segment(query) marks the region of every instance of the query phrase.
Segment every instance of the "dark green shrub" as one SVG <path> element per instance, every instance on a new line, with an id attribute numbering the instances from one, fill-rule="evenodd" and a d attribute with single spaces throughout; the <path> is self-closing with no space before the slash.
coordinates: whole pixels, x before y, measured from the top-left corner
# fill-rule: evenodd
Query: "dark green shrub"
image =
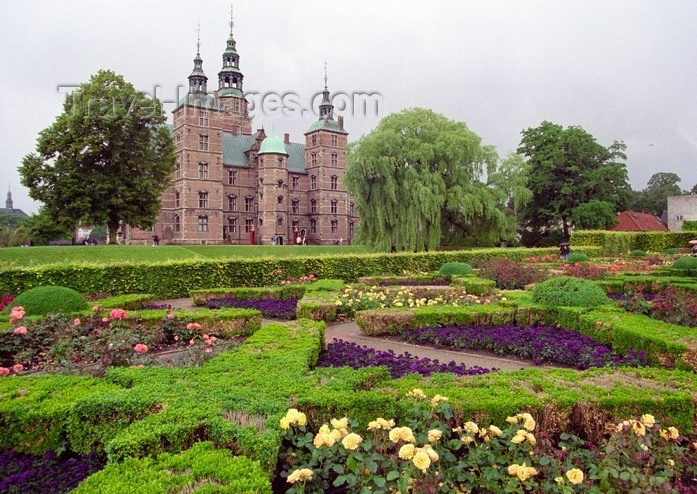
<path id="1" fill-rule="evenodd" d="M 61 312 L 68 313 L 72 313 L 79 312 L 87 308 L 87 304 L 83 297 L 76 291 L 72 289 L 60 286 L 40 286 L 22 293 L 10 304 L 6 310 L 11 310 L 12 307 L 19 306 L 24 307 L 27 316 L 38 315 Z"/>
<path id="2" fill-rule="evenodd" d="M 668 248 L 664 250 L 664 254 L 672 255 L 677 254 L 679 252 L 677 248 Z"/>
<path id="3" fill-rule="evenodd" d="M 569 255 L 568 262 L 572 263 L 579 262 L 586 262 L 590 260 L 589 256 L 583 252 L 574 252 Z"/>
<path id="4" fill-rule="evenodd" d="M 639 249 L 635 249 L 630 252 L 630 257 L 638 258 L 640 257 L 644 257 L 646 256 L 646 252 L 643 250 Z"/>
<path id="5" fill-rule="evenodd" d="M 593 281 L 579 278 L 564 276 L 549 279 L 537 284 L 533 291 L 533 302 L 546 306 L 553 307 L 565 306 L 584 307 L 592 307 L 610 303 L 610 300 L 602 288 Z"/>
<path id="6" fill-rule="evenodd" d="M 683 257 L 676 260 L 671 267 L 670 270 L 678 273 L 690 276 L 697 276 L 697 257 Z"/>
<path id="7" fill-rule="evenodd" d="M 473 270 L 472 266 L 466 263 L 460 262 L 449 262 L 442 265 L 439 270 L 439 273 L 445 276 L 460 275 L 466 275 L 473 274 Z"/>

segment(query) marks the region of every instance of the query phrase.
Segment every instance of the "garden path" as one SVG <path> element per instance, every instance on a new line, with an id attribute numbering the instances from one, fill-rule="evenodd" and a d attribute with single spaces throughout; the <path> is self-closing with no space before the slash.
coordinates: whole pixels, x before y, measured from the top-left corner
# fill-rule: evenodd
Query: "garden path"
<path id="1" fill-rule="evenodd" d="M 532 367 L 532 362 L 513 358 L 505 358 L 483 352 L 470 352 L 431 348 L 388 339 L 361 335 L 356 322 L 345 322 L 337 324 L 328 324 L 325 334 L 325 339 L 328 344 L 335 338 L 384 351 L 392 350 L 396 355 L 407 352 L 417 357 L 422 358 L 437 359 L 441 362 L 446 363 L 452 360 L 470 367 L 475 366 L 511 371 Z M 173 309 L 191 309 L 195 308 L 190 297 L 175 299 L 161 300 L 153 303 L 171 305 Z M 264 319 L 261 324 L 265 325 L 276 321 Z"/>

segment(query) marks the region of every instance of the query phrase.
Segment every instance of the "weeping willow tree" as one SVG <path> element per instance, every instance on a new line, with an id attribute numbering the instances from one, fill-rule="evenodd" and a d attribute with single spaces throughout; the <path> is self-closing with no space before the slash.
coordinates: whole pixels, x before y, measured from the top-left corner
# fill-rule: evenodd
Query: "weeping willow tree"
<path id="1" fill-rule="evenodd" d="M 440 245 L 444 232 L 473 236 L 483 232 L 488 238 L 502 238 L 507 228 L 508 222 L 502 206 L 506 199 L 506 194 L 480 181 L 487 171 L 496 167 L 496 154 L 491 147 L 481 146 L 481 139 L 462 122 L 456 122 L 427 109 L 415 108 L 385 117 L 371 133 L 350 145 L 344 182 L 350 194 L 356 198 L 356 207 L 361 219 L 356 241 L 385 250 L 394 247 L 411 251 L 434 249 Z"/>

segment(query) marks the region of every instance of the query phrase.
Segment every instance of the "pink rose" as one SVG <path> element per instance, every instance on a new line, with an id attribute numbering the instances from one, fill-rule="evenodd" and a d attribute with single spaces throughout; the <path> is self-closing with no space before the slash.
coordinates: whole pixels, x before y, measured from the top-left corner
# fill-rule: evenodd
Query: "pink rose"
<path id="1" fill-rule="evenodd" d="M 12 368 L 12 370 L 16 373 L 18 373 L 24 370 L 24 366 L 21 364 L 15 364 Z"/>
<path id="2" fill-rule="evenodd" d="M 79 318 L 75 318 L 73 321 L 73 324 L 76 326 L 80 326 L 81 324 L 81 322 Z"/>
<path id="3" fill-rule="evenodd" d="M 103 317 L 102 320 L 102 322 L 107 323 L 109 322 L 109 318 L 105 317 Z"/>
<path id="4" fill-rule="evenodd" d="M 113 319 L 128 319 L 128 315 L 127 314 L 123 309 L 118 308 L 116 309 L 112 309 L 109 314 L 109 316 Z"/>
<path id="5" fill-rule="evenodd" d="M 95 305 L 96 306 L 93 306 L 91 310 L 93 311 L 91 312 L 97 313 L 101 310 L 99 306 Z"/>
<path id="6" fill-rule="evenodd" d="M 189 342 L 189 346 L 190 346 L 194 345 L 195 341 L 196 340 L 192 339 Z"/>
<path id="7" fill-rule="evenodd" d="M 27 328 L 24 326 L 19 326 L 13 330 L 13 334 L 19 335 L 23 335 L 27 333 Z"/>
<path id="8" fill-rule="evenodd" d="M 179 336 L 177 335 L 174 336 L 174 341 L 178 341 L 179 340 Z"/>
<path id="9" fill-rule="evenodd" d="M 174 313 L 170 312 L 168 312 L 166 316 L 168 318 L 166 319 L 172 320 L 176 318 L 176 315 Z"/>
<path id="10" fill-rule="evenodd" d="M 212 349 L 210 348 L 205 348 L 204 351 L 206 353 L 212 353 Z"/>
<path id="11" fill-rule="evenodd" d="M 139 344 L 141 343 L 134 345 L 134 350 L 135 352 L 140 354 L 144 354 L 148 352 L 148 346 L 144 344 Z"/>
<path id="12" fill-rule="evenodd" d="M 201 330 L 202 328 L 202 326 L 198 323 L 192 322 L 187 324 L 186 328 L 191 331 L 196 330 Z"/>
<path id="13" fill-rule="evenodd" d="M 0 377 L 2 377 L 6 376 L 10 374 L 10 369 L 5 367 L 0 367 Z"/>

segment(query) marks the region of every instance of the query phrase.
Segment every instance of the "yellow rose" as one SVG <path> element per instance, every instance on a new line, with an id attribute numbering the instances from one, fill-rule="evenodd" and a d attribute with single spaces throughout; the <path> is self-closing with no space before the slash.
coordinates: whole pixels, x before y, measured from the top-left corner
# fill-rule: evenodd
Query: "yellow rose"
<path id="1" fill-rule="evenodd" d="M 413 434 L 410 428 L 406 427 L 397 427 L 390 430 L 389 434 L 389 438 L 392 442 L 397 443 L 401 441 L 410 443 L 414 443 L 415 441 Z"/>
<path id="2" fill-rule="evenodd" d="M 307 419 L 306 414 L 302 413 L 299 413 L 297 418 L 297 422 L 299 426 L 302 426 L 306 425 L 307 421 Z"/>
<path id="3" fill-rule="evenodd" d="M 435 442 L 439 441 L 442 437 L 442 431 L 438 429 L 433 429 L 428 431 L 428 441 L 431 442 Z"/>
<path id="4" fill-rule="evenodd" d="M 499 437 L 503 434 L 502 433 L 501 429 L 500 429 L 494 425 L 490 425 L 488 429 L 492 436 Z"/>
<path id="5" fill-rule="evenodd" d="M 303 481 L 303 482 L 307 481 L 312 480 L 313 476 L 312 470 L 305 468 L 303 469 L 295 470 L 289 475 L 287 479 L 287 483 L 294 483 L 297 481 Z"/>
<path id="6" fill-rule="evenodd" d="M 287 411 L 286 416 L 286 417 L 291 424 L 295 423 L 297 420 L 299 413 L 297 409 L 293 408 L 292 408 Z"/>
<path id="7" fill-rule="evenodd" d="M 508 467 L 508 473 L 513 476 L 517 475 L 518 470 L 519 466 L 517 464 L 513 464 Z"/>
<path id="8" fill-rule="evenodd" d="M 671 439 L 676 440 L 678 439 L 680 435 L 678 429 L 674 427 L 669 427 L 668 430 L 669 435 Z"/>
<path id="9" fill-rule="evenodd" d="M 427 470 L 431 463 L 431 460 L 427 453 L 423 451 L 418 451 L 420 452 L 415 453 L 412 461 L 415 466 L 423 472 Z"/>
<path id="10" fill-rule="evenodd" d="M 281 429 L 286 430 L 288 430 L 290 426 L 290 425 L 289 421 L 287 417 L 284 417 L 280 419 L 280 425 Z"/>
<path id="11" fill-rule="evenodd" d="M 653 415 L 649 414 L 643 414 L 641 418 L 641 422 L 647 427 L 653 427 L 655 423 L 655 418 Z"/>
<path id="12" fill-rule="evenodd" d="M 530 418 L 526 418 L 523 424 L 523 427 L 529 431 L 533 431 L 535 428 L 536 424 L 535 420 L 531 417 Z"/>
<path id="13" fill-rule="evenodd" d="M 400 449 L 398 453 L 399 458 L 403 459 L 408 460 L 412 459 L 415 453 L 415 448 L 413 444 L 404 444 Z"/>
<path id="14" fill-rule="evenodd" d="M 562 484 L 564 482 L 564 478 L 560 476 L 558 476 L 554 479 L 557 484 Z"/>
<path id="15" fill-rule="evenodd" d="M 348 418 L 346 417 L 342 417 L 344 418 L 338 419 L 333 418 L 330 422 L 332 427 L 336 429 L 346 429 L 348 426 Z"/>
<path id="16" fill-rule="evenodd" d="M 566 472 L 566 476 L 567 478 L 572 484 L 577 485 L 583 482 L 584 478 L 584 475 L 582 471 L 576 468 L 575 468 Z"/>
<path id="17" fill-rule="evenodd" d="M 325 445 L 329 447 L 333 446 L 335 442 L 336 442 L 334 438 L 330 433 L 326 433 L 320 432 L 315 437 L 313 441 L 313 445 L 318 449 Z"/>
<path id="18" fill-rule="evenodd" d="M 423 391 L 422 390 L 418 388 L 414 388 L 414 389 L 406 394 L 407 397 L 423 399 L 427 398 Z"/>
<path id="19" fill-rule="evenodd" d="M 510 440 L 515 444 L 519 444 L 523 443 L 526 439 L 526 437 L 525 436 L 517 435 Z"/>
<path id="20" fill-rule="evenodd" d="M 340 431 L 336 429 L 333 429 L 329 434 L 332 438 L 334 442 L 337 442 L 341 440 L 343 436 L 342 435 Z"/>
<path id="21" fill-rule="evenodd" d="M 394 420 L 390 419 L 391 420 L 387 420 L 383 418 L 377 418 L 376 420 L 381 427 L 386 430 L 392 428 L 396 425 L 395 424 Z"/>
<path id="22" fill-rule="evenodd" d="M 518 424 L 518 420 L 517 417 L 510 416 L 506 418 L 506 422 L 510 424 Z"/>
<path id="23" fill-rule="evenodd" d="M 432 405 L 436 405 L 439 403 L 448 401 L 448 398 L 444 396 L 437 394 L 431 399 L 431 403 Z"/>
<path id="24" fill-rule="evenodd" d="M 381 428 L 380 424 L 376 421 L 370 421 L 368 425 L 368 430 L 371 431 L 379 430 Z"/>
<path id="25" fill-rule="evenodd" d="M 426 444 L 422 449 L 422 451 L 426 452 L 432 462 L 435 462 L 439 460 L 439 456 L 435 450 L 428 444 Z"/>
<path id="26" fill-rule="evenodd" d="M 342 441 L 342 444 L 346 450 L 356 450 L 362 441 L 362 438 L 358 434 L 352 433 L 344 437 Z"/>
<path id="27" fill-rule="evenodd" d="M 632 424 L 632 429 L 634 433 L 638 436 L 644 436 L 645 434 L 645 428 L 644 426 L 641 422 L 635 421 Z"/>
<path id="28" fill-rule="evenodd" d="M 325 434 L 329 434 L 330 430 L 328 425 L 327 424 L 323 424 L 320 428 L 318 432 L 318 434 L 320 433 Z"/>
<path id="29" fill-rule="evenodd" d="M 530 433 L 529 433 L 525 436 L 530 445 L 535 446 L 536 444 L 536 439 L 534 435 Z"/>
<path id="30" fill-rule="evenodd" d="M 469 421 L 464 424 L 464 427 L 465 431 L 471 434 L 476 434 L 479 432 L 479 428 L 477 424 L 473 422 Z"/>
<path id="31" fill-rule="evenodd" d="M 471 444 L 474 440 L 472 437 L 468 436 L 465 436 L 461 438 L 461 442 L 466 445 L 467 445 Z"/>

